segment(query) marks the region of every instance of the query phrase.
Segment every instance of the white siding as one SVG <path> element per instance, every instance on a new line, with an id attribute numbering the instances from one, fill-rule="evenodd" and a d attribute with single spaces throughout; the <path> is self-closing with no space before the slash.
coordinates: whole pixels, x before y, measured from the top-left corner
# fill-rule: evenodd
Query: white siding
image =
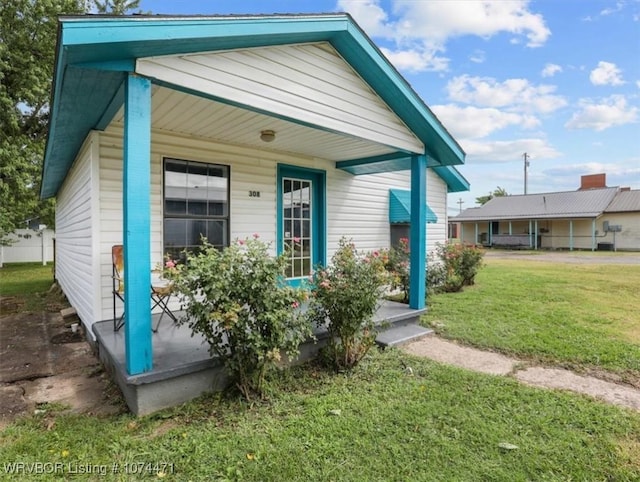
<path id="1" fill-rule="evenodd" d="M 640 212 L 634 212 L 606 213 L 598 220 L 596 228 L 600 231 L 596 242 L 613 242 L 614 236 L 613 232 L 603 233 L 603 222 L 608 221 L 610 225 L 620 225 L 622 230 L 615 233 L 615 246 L 617 250 L 625 250 L 640 251 Z"/>
<path id="2" fill-rule="evenodd" d="M 137 60 L 136 72 L 177 85 L 246 106 L 261 112 L 269 112 L 287 119 L 299 120 L 326 130 L 343 133 L 357 138 L 366 139 L 395 148 L 419 153 L 424 151 L 424 146 L 388 107 L 328 43 L 314 44 L 290 45 L 222 52 L 161 57 Z"/>
<path id="3" fill-rule="evenodd" d="M 76 310 L 83 323 L 88 326 L 95 321 L 97 303 L 95 279 L 94 250 L 95 234 L 93 228 L 99 221 L 92 218 L 97 193 L 94 189 L 95 177 L 96 151 L 98 135 L 92 134 L 86 140 L 64 182 L 57 196 L 56 213 L 56 277 L 69 302 Z"/>
<path id="4" fill-rule="evenodd" d="M 340 238 L 345 236 L 353 239 L 359 249 L 368 250 L 389 246 L 388 193 L 389 188 L 410 189 L 410 171 L 360 176 L 355 176 L 336 169 L 331 161 L 274 154 L 252 149 L 218 144 L 206 140 L 176 135 L 154 130 L 152 134 L 151 162 L 151 239 L 152 266 L 161 263 L 163 241 L 162 226 L 162 159 L 166 157 L 230 165 L 230 223 L 231 239 L 248 237 L 257 232 L 264 241 L 276 243 L 276 179 L 278 163 L 326 170 L 327 196 L 328 256 L 332 255 Z M 122 126 L 114 125 L 101 134 L 100 155 L 100 214 L 102 319 L 112 318 L 111 273 L 111 246 L 122 242 Z M 428 243 L 430 250 L 438 242 L 444 242 L 446 233 L 446 185 L 437 175 L 428 170 L 428 203 L 438 217 L 438 224 L 428 224 Z M 260 197 L 249 197 L 249 191 L 260 191 Z"/>

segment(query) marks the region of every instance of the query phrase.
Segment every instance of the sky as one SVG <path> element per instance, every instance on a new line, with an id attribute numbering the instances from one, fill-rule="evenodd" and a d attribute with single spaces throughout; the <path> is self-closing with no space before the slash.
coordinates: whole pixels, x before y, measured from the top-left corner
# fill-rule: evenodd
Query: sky
<path id="1" fill-rule="evenodd" d="M 315 0 L 141 0 L 141 10 L 155 14 L 248 14 L 348 12 L 411 85 L 466 152 L 466 163 L 457 168 L 470 183 L 470 192 L 449 194 L 449 213 L 476 206 L 475 199 L 501 187 L 512 195 L 524 193 L 524 152 L 528 155 L 528 193 L 577 190 L 583 174 L 606 173 L 608 186 L 626 186 L 640 190 L 640 0 Z"/>

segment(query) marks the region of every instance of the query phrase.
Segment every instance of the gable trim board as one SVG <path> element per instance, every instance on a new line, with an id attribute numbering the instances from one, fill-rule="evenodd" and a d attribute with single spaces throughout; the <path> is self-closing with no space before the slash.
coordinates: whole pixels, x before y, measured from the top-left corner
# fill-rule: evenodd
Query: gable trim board
<path id="1" fill-rule="evenodd" d="M 426 154 L 435 165 L 450 166 L 464 163 L 464 152 L 420 98 L 348 15 L 343 14 L 291 16 L 173 17 L 61 17 L 51 109 L 52 120 L 46 148 L 41 195 L 45 198 L 55 195 L 83 140 L 91 129 L 104 126 L 106 118 L 114 109 L 114 99 L 120 99 L 119 92 L 130 62 L 151 57 L 187 55 L 199 52 L 215 52 L 273 46 L 322 42 L 330 44 L 340 56 L 399 118 L 424 146 L 421 151 L 411 150 L 417 154 Z M 64 126 L 64 133 L 58 133 L 58 125 Z"/>

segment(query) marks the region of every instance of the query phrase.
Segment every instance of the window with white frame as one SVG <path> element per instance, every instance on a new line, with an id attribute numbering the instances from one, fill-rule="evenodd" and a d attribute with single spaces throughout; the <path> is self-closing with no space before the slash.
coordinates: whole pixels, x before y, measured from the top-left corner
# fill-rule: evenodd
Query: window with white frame
<path id="1" fill-rule="evenodd" d="M 164 253 L 178 259 L 183 251 L 197 251 L 204 236 L 214 247 L 222 248 L 229 245 L 229 166 L 166 158 L 164 162 Z"/>

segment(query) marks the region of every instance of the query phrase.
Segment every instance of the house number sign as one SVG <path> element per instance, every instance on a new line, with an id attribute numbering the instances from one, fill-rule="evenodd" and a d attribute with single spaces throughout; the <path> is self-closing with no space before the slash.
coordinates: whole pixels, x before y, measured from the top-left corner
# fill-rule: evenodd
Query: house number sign
<path id="1" fill-rule="evenodd" d="M 260 191 L 249 190 L 249 197 L 260 197 Z"/>

